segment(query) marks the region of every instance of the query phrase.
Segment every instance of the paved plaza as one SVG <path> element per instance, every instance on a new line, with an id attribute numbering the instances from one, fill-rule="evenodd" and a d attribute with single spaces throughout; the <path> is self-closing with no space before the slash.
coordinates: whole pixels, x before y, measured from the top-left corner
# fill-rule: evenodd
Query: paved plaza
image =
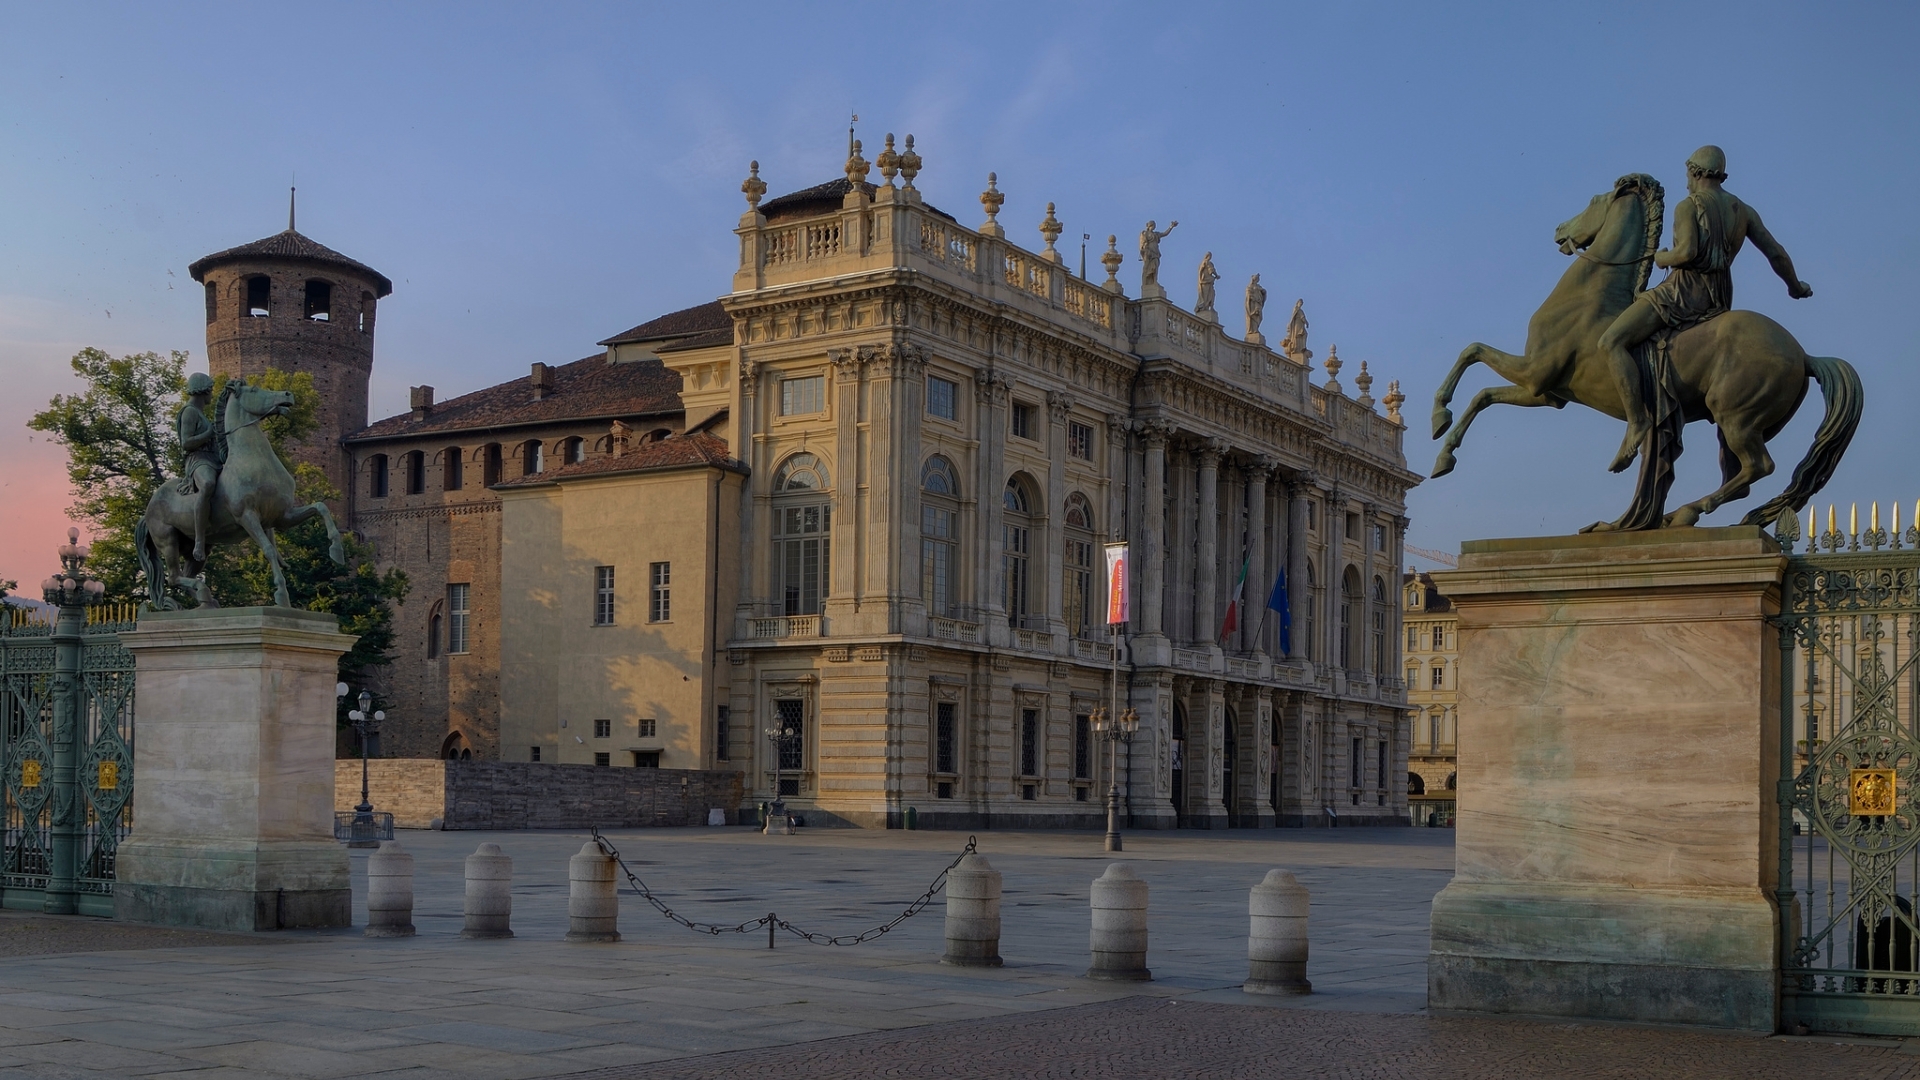
<path id="1" fill-rule="evenodd" d="M 1431 1017 L 1423 1015 L 1428 903 L 1452 874 L 1452 834 L 1442 829 L 1132 834 L 1125 857 L 1152 886 L 1152 984 L 1111 984 L 1086 981 L 1087 885 L 1111 861 L 1094 833 L 979 833 L 980 849 L 1006 877 L 1000 970 L 940 966 L 942 910 L 938 903 L 880 939 L 847 949 L 814 946 L 784 934 L 698 935 L 669 922 L 633 895 L 623 896 L 620 944 L 566 944 L 566 861 L 587 838 L 581 833 L 401 833 L 416 858 L 416 938 L 366 941 L 357 931 L 243 935 L 194 933 L 8 913 L 0 924 L 0 1079 L 126 1076 L 512 1078 L 591 1072 L 610 1077 L 719 1076 L 765 1071 L 784 1076 L 1742 1076 L 1920 1077 L 1920 1060 L 1902 1046 Z M 743 828 L 635 830 L 611 834 L 634 870 L 677 911 L 696 920 L 735 923 L 773 912 L 807 930 L 849 934 L 890 918 L 960 851 L 964 833 L 804 830 L 795 837 L 764 837 Z M 1311 997 L 1269 1000 L 1244 995 L 1247 890 L 1275 865 L 1293 870 L 1313 894 Z M 515 857 L 513 940 L 461 940 L 462 858 L 486 840 Z M 365 852 L 355 852 L 356 921 L 364 922 Z"/>

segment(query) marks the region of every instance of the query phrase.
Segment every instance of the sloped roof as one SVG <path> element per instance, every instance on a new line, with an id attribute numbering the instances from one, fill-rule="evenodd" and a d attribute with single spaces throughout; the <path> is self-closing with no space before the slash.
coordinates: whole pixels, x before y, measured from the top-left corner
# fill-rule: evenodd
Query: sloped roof
<path id="1" fill-rule="evenodd" d="M 551 422 L 622 418 L 679 413 L 683 408 L 680 398 L 681 376 L 654 359 L 611 364 L 602 352 L 550 369 L 552 384 L 545 397 L 535 400 L 530 375 L 435 404 L 426 417 L 416 420 L 410 412 L 383 419 L 347 437 L 351 443 L 436 433 L 481 430 Z"/>
<path id="2" fill-rule="evenodd" d="M 666 439 L 633 447 L 623 454 L 593 456 L 582 462 L 548 468 L 541 473 L 504 480 L 494 486 L 499 488 L 530 486 L 570 479 L 702 465 L 730 470 L 745 475 L 749 471 L 745 463 L 731 457 L 725 441 L 708 433 L 700 432 Z"/>
<path id="3" fill-rule="evenodd" d="M 707 303 L 665 314 L 598 343 L 603 346 L 638 343 L 707 334 L 720 330 L 732 331 L 732 321 L 718 299 Z"/>
<path id="4" fill-rule="evenodd" d="M 1424 587 L 1422 591 L 1424 602 L 1423 611 L 1427 613 L 1444 613 L 1453 611 L 1453 605 L 1450 599 L 1440 592 L 1430 573 L 1421 572 L 1417 573 L 1403 573 L 1403 585 L 1412 582 L 1416 577 Z"/>
<path id="5" fill-rule="evenodd" d="M 280 259 L 344 267 L 371 278 L 376 282 L 378 297 L 385 297 L 394 291 L 390 279 L 368 266 L 316 242 L 290 228 L 281 233 L 205 256 L 189 265 L 189 273 L 196 282 L 203 281 L 206 271 L 228 263 L 258 259 Z"/>
<path id="6" fill-rule="evenodd" d="M 664 354 L 702 348 L 707 348 L 719 345 L 731 345 L 733 341 L 733 331 L 730 327 L 714 330 L 672 342 L 656 349 L 657 353 Z"/>
<path id="7" fill-rule="evenodd" d="M 818 185 L 783 195 L 762 203 L 759 209 L 770 225 L 786 220 L 814 216 L 840 209 L 845 196 L 853 187 L 844 176 Z M 923 208 L 944 219 L 958 222 L 952 216 L 929 204 L 922 203 Z M 870 199 L 878 189 L 875 184 L 862 182 L 862 189 Z"/>

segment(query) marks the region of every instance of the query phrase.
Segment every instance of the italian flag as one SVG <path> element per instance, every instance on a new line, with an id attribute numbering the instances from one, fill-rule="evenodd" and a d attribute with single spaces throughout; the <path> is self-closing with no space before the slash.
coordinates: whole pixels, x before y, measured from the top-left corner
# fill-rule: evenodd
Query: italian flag
<path id="1" fill-rule="evenodd" d="M 1222 642 L 1239 626 L 1240 612 L 1244 603 L 1244 592 L 1250 559 L 1250 555 L 1243 563 L 1232 591 L 1218 639 Z"/>

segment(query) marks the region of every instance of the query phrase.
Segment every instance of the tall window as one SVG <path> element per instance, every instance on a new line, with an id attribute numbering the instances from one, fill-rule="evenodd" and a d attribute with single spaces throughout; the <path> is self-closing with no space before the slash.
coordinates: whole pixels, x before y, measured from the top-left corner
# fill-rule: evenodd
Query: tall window
<path id="1" fill-rule="evenodd" d="M 715 729 L 715 756 L 717 760 L 724 761 L 730 760 L 730 705 L 718 705 Z"/>
<path id="2" fill-rule="evenodd" d="M 1406 629 L 1406 646 L 1407 650 L 1412 651 L 1418 649 L 1419 628 L 1410 625 Z"/>
<path id="3" fill-rule="evenodd" d="M 584 461 L 585 449 L 584 439 L 578 437 L 571 437 L 563 441 L 563 464 L 577 464 Z"/>
<path id="4" fill-rule="evenodd" d="M 594 625 L 612 626 L 615 621 L 615 566 L 596 566 L 595 570 Z"/>
<path id="5" fill-rule="evenodd" d="M 253 276 L 246 279 L 246 302 L 247 314 L 251 317 L 265 317 L 269 315 L 269 308 L 271 289 L 270 279 L 265 276 Z"/>
<path id="6" fill-rule="evenodd" d="M 1092 751 L 1092 737 L 1090 716 L 1085 714 L 1075 715 L 1074 722 L 1074 778 L 1079 779 L 1091 779 Z"/>
<path id="7" fill-rule="evenodd" d="M 1383 739 L 1376 744 L 1376 767 L 1375 776 L 1380 786 L 1385 787 L 1388 774 L 1389 743 Z"/>
<path id="8" fill-rule="evenodd" d="M 469 652 L 470 610 L 470 585 L 466 583 L 454 583 L 447 586 L 447 651 L 452 654 L 463 654 Z"/>
<path id="9" fill-rule="evenodd" d="M 1376 676 L 1385 677 L 1389 671 L 1386 644 L 1386 593 L 1383 579 L 1376 577 L 1372 584 L 1371 594 L 1372 602 L 1369 609 L 1371 646 L 1373 651 L 1373 663 Z"/>
<path id="10" fill-rule="evenodd" d="M 307 280 L 305 284 L 305 291 L 303 313 L 305 318 L 315 321 L 330 321 L 331 299 L 331 286 L 328 282 L 317 280 Z"/>
<path id="11" fill-rule="evenodd" d="M 1038 710 L 1029 708 L 1021 710 L 1020 747 L 1020 770 L 1022 776 L 1038 776 L 1038 761 L 1039 727 Z"/>
<path id="12" fill-rule="evenodd" d="M 444 617 L 440 605 L 436 604 L 428 618 L 427 655 L 428 659 L 437 659 L 441 654 L 444 629 Z"/>
<path id="13" fill-rule="evenodd" d="M 522 476 L 528 476 L 537 475 L 544 471 L 544 450 L 542 442 L 536 439 L 525 442 L 522 446 Z"/>
<path id="14" fill-rule="evenodd" d="M 483 449 L 482 455 L 483 467 L 483 486 L 491 487 L 502 480 L 502 447 L 498 444 L 487 444 Z"/>
<path id="15" fill-rule="evenodd" d="M 1364 779 L 1364 740 L 1360 737 L 1353 737 L 1350 742 L 1349 777 L 1349 787 L 1355 789 L 1362 788 Z"/>
<path id="16" fill-rule="evenodd" d="M 668 622 L 671 617 L 671 567 L 669 562 L 654 562 L 650 566 L 649 622 Z"/>
<path id="17" fill-rule="evenodd" d="M 1022 627 L 1029 613 L 1031 561 L 1031 499 L 1018 478 L 1009 481 L 1004 493 L 1003 547 L 1004 605 L 1011 627 Z"/>
<path id="18" fill-rule="evenodd" d="M 443 449 L 441 456 L 443 483 L 443 490 L 449 492 L 461 490 L 463 484 L 463 457 L 461 447 L 454 446 Z"/>
<path id="19" fill-rule="evenodd" d="M 957 384 L 951 380 L 929 375 L 926 381 L 927 402 L 925 407 L 928 414 L 950 420 L 957 419 L 956 406 Z"/>
<path id="20" fill-rule="evenodd" d="M 1091 461 L 1093 456 L 1093 428 L 1089 425 L 1069 421 L 1068 428 L 1067 449 L 1070 457 Z"/>
<path id="21" fill-rule="evenodd" d="M 930 616 L 950 617 L 954 612 L 957 589 L 957 499 L 959 492 L 950 461 L 935 455 L 926 462 L 922 478 L 922 593 Z"/>
<path id="22" fill-rule="evenodd" d="M 1353 650 L 1357 607 L 1361 598 L 1361 589 L 1357 573 L 1350 566 L 1341 580 L 1339 616 L 1337 660 L 1342 668 L 1353 669 Z"/>
<path id="23" fill-rule="evenodd" d="M 1063 612 L 1070 634 L 1076 637 L 1089 638 L 1094 636 L 1096 624 L 1093 619 L 1095 595 L 1093 521 L 1091 507 L 1083 496 L 1076 493 L 1069 497 L 1065 512 L 1065 540 L 1063 590 Z"/>
<path id="24" fill-rule="evenodd" d="M 1444 664 L 1436 663 L 1430 668 L 1430 681 L 1431 689 L 1436 690 L 1444 689 Z"/>
<path id="25" fill-rule="evenodd" d="M 956 774 L 956 745 L 957 705 L 951 702 L 936 703 L 934 759 L 934 772 L 941 774 Z"/>
<path id="26" fill-rule="evenodd" d="M 1035 439 L 1035 407 L 1029 404 L 1016 402 L 1012 406 L 1010 414 L 1011 433 L 1017 437 L 1025 439 Z"/>
<path id="27" fill-rule="evenodd" d="M 780 415 L 803 415 L 824 412 L 824 376 L 815 375 L 795 378 L 783 378 L 780 383 Z"/>
<path id="28" fill-rule="evenodd" d="M 218 287 L 216 282 L 210 280 L 205 283 L 206 321 L 210 324 L 216 321 L 218 313 Z"/>
<path id="29" fill-rule="evenodd" d="M 406 483 L 406 493 L 410 495 L 422 494 L 425 489 L 425 460 L 423 452 L 416 450 L 408 453 L 404 459 Z"/>
<path id="30" fill-rule="evenodd" d="M 774 548 L 775 572 L 784 615 L 817 615 L 829 590 L 831 506 L 825 491 L 830 484 L 826 468 L 814 455 L 802 453 L 787 458 L 774 478 Z"/>
<path id="31" fill-rule="evenodd" d="M 388 496 L 390 473 L 389 460 L 387 454 L 373 454 L 369 460 L 369 493 L 371 498 L 384 498 Z"/>
<path id="32" fill-rule="evenodd" d="M 1431 639 L 1431 647 L 1433 651 L 1442 651 L 1444 647 L 1444 630 L 1442 625 L 1436 625 L 1432 628 Z"/>
<path id="33" fill-rule="evenodd" d="M 798 773 L 803 769 L 805 759 L 804 748 L 805 732 L 804 728 L 805 702 L 797 699 L 783 699 L 775 702 L 777 719 L 780 730 L 794 733 L 778 742 L 778 768 L 785 773 Z M 779 795 L 799 795 L 799 776 L 787 775 L 780 778 Z"/>

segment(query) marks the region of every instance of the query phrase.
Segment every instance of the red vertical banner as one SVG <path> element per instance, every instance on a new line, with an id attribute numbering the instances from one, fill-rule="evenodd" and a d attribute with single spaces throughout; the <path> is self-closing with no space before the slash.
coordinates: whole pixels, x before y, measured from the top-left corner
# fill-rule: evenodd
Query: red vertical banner
<path id="1" fill-rule="evenodd" d="M 1129 564 L 1128 559 L 1128 545 L 1123 542 L 1105 544 L 1108 589 L 1107 616 L 1106 621 L 1110 625 L 1129 622 L 1128 585 Z"/>

